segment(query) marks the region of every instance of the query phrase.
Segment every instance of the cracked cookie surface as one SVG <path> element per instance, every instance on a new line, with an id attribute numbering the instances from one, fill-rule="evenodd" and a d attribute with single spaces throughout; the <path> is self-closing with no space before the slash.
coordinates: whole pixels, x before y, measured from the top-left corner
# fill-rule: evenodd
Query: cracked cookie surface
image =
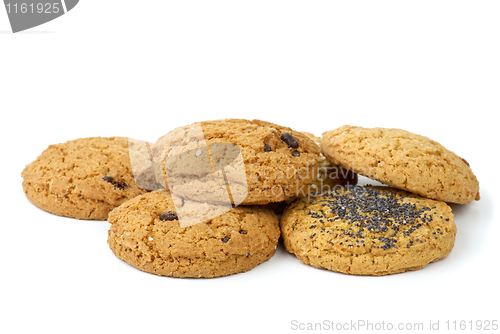
<path id="1" fill-rule="evenodd" d="M 61 144 L 51 145 L 34 161 L 25 167 L 21 175 L 23 179 L 23 189 L 28 199 L 38 207 L 46 211 L 57 215 L 80 219 L 97 220 L 106 220 L 110 211 L 129 199 L 147 192 L 136 186 L 133 176 L 128 152 L 128 142 L 126 137 L 95 137 L 72 140 Z"/>
<path id="2" fill-rule="evenodd" d="M 240 148 L 246 179 L 231 179 L 231 173 L 226 173 L 227 180 L 232 183 L 232 196 L 245 199 L 235 204 L 252 205 L 283 201 L 293 196 L 299 195 L 302 189 L 315 181 L 320 151 L 319 146 L 312 140 L 302 133 L 280 125 L 258 120 L 230 119 L 205 121 L 178 128 L 159 139 L 152 147 L 153 158 L 162 169 L 156 174 L 158 179 L 166 179 L 165 164 L 165 158 L 179 151 L 206 147 L 210 146 L 212 160 L 214 164 L 225 165 L 214 160 L 213 148 L 218 144 L 230 143 Z M 218 187 L 216 182 L 209 178 L 201 181 L 192 163 L 176 170 L 183 171 L 177 175 L 175 182 L 167 181 L 165 185 L 173 193 L 193 200 L 211 202 L 223 197 L 227 190 L 223 187 Z"/>
<path id="3" fill-rule="evenodd" d="M 321 146 L 322 153 L 332 162 L 359 174 L 391 186 L 430 198 L 454 203 L 465 204 L 475 200 L 479 200 L 479 184 L 468 163 L 457 155 L 431 139 L 404 130 L 384 128 L 366 128 L 351 126 L 343 126 L 323 134 Z"/>
<path id="4" fill-rule="evenodd" d="M 380 276 L 419 269 L 448 255 L 453 248 L 456 234 L 456 227 L 451 209 L 446 203 L 422 197 L 389 187 L 366 186 L 338 188 L 334 191 L 324 192 L 308 199 L 298 199 L 287 208 L 280 223 L 284 242 L 286 249 L 297 256 L 301 261 L 314 267 L 348 274 Z"/>
<path id="5" fill-rule="evenodd" d="M 278 219 L 274 213 L 260 206 L 239 206 L 219 216 L 205 222 L 181 228 L 175 212 L 175 207 L 169 192 L 158 190 L 137 197 L 123 204 L 111 212 L 108 219 L 111 224 L 108 234 L 108 246 L 118 258 L 143 271 L 161 276 L 180 277 L 207 278 L 223 276 L 244 272 L 271 258 L 275 252 L 280 234 Z M 192 210 L 198 210 L 196 204 Z"/>

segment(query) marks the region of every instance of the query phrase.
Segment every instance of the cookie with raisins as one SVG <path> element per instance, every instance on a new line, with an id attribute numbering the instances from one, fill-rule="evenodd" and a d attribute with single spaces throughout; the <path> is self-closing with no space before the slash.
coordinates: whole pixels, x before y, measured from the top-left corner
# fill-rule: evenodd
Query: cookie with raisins
<path id="1" fill-rule="evenodd" d="M 126 202 L 111 212 L 109 216 L 110 228 L 108 234 L 108 244 L 113 253 L 119 258 L 136 268 L 149 273 L 164 276 L 186 278 L 208 278 L 224 276 L 248 271 L 272 257 L 277 247 L 280 234 L 278 218 L 272 211 L 260 206 L 239 206 L 231 210 L 207 219 L 200 219 L 198 223 L 185 227 L 181 225 L 182 216 L 168 191 L 157 190 L 137 197 Z M 211 204 L 186 200 L 182 202 L 183 213 L 198 218 L 211 209 Z"/>
<path id="2" fill-rule="evenodd" d="M 27 198 L 38 207 L 53 214 L 79 219 L 96 220 L 106 220 L 110 211 L 124 202 L 148 191 L 138 187 L 135 181 L 130 160 L 128 139 L 123 137 L 96 137 L 78 139 L 55 145 L 51 145 L 34 161 L 25 167 L 22 173 L 23 181 L 22 185 Z"/>
<path id="3" fill-rule="evenodd" d="M 318 145 L 311 139 L 302 133 L 280 125 L 258 120 L 230 119 L 199 122 L 175 129 L 158 139 L 151 149 L 157 168 L 157 179 L 162 181 L 164 186 L 174 194 L 196 201 L 212 203 L 219 202 L 230 202 L 235 205 L 244 205 L 265 204 L 282 201 L 306 191 L 308 186 L 316 180 L 320 150 Z M 227 196 L 229 191 L 231 199 Z"/>

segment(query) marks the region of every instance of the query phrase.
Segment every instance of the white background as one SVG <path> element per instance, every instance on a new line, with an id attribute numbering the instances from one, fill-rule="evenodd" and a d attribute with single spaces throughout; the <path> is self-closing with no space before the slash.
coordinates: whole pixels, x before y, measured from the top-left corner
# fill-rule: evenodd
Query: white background
<path id="1" fill-rule="evenodd" d="M 430 322 L 439 322 L 441 331 L 446 330 L 446 321 L 459 321 L 500 320 L 498 262 L 499 220 L 494 206 L 498 201 L 498 121 L 495 116 L 500 110 L 500 3 L 496 1 L 156 1 L 82 0 L 73 10 L 61 18 L 22 33 L 12 34 L 5 9 L 0 6 L 0 96 L 3 188 L 1 192 L 0 245 L 0 333 L 275 333 L 302 332 L 291 325 L 328 321 L 348 323 L 364 320 L 375 324 L 422 323 L 428 331 Z M 281 247 L 272 259 L 246 273 L 218 279 L 174 279 L 146 274 L 117 259 L 106 245 L 108 222 L 80 221 L 55 216 L 37 209 L 23 195 L 20 172 L 49 145 L 81 137 L 117 135 L 152 141 L 176 127 L 197 121 L 230 117 L 266 120 L 319 135 L 344 124 L 401 128 L 428 136 L 467 159 L 480 182 L 482 200 L 464 206 L 452 205 L 458 230 L 455 247 L 449 257 L 414 272 L 382 277 L 356 277 L 320 270 L 304 265 Z"/>

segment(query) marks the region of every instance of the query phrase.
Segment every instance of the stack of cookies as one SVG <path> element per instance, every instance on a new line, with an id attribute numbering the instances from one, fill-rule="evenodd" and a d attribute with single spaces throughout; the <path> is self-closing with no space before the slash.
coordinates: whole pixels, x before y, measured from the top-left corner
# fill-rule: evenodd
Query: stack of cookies
<path id="1" fill-rule="evenodd" d="M 41 209 L 59 215 L 79 219 L 108 220 L 111 224 L 108 235 L 108 244 L 115 255 L 138 269 L 154 274 L 175 277 L 217 277 L 248 271 L 273 256 L 281 235 L 286 249 L 302 261 L 315 267 L 356 275 L 382 275 L 418 269 L 447 255 L 454 245 L 456 229 L 448 202 L 465 204 L 480 198 L 478 183 L 467 162 L 430 139 L 401 130 L 376 128 L 372 129 L 346 126 L 324 133 L 322 138 L 268 122 L 254 120 L 228 119 L 196 123 L 173 130 L 153 144 L 121 137 L 79 139 L 51 146 L 22 171 L 24 191 L 29 200 Z M 389 186 L 356 186 L 358 173 Z"/>

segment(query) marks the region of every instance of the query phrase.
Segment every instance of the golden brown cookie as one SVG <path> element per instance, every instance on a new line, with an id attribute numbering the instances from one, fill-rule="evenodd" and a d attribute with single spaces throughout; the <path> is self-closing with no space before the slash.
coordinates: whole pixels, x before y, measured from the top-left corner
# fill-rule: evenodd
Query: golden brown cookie
<path id="1" fill-rule="evenodd" d="M 127 138 L 119 137 L 104 138 L 100 137 L 71 140 L 61 144 L 51 145 L 34 161 L 25 167 L 22 173 L 24 191 L 28 199 L 38 207 L 46 211 L 57 215 L 80 219 L 99 220 L 106 220 L 110 211 L 127 200 L 145 192 L 136 186 L 132 172 L 128 151 L 128 145 Z"/>
<path id="2" fill-rule="evenodd" d="M 108 235 L 108 244 L 115 255 L 138 269 L 154 274 L 173 277 L 218 277 L 247 271 L 272 257 L 275 252 L 280 234 L 278 219 L 274 213 L 259 206 L 240 206 L 208 221 L 182 228 L 180 225 L 170 193 L 166 191 L 153 191 L 153 192 L 139 196 L 125 203 L 111 212 L 109 219 L 111 225 Z M 195 202 L 193 208 L 195 214 L 198 208 Z"/>
<path id="3" fill-rule="evenodd" d="M 468 163 L 457 155 L 431 139 L 404 130 L 381 128 L 366 128 L 350 126 L 343 126 L 337 129 L 323 133 L 321 148 L 324 155 L 332 162 L 357 173 L 391 186 L 418 194 L 425 197 L 454 203 L 465 204 L 475 200 L 479 200 L 479 184 Z"/>
<path id="4" fill-rule="evenodd" d="M 377 276 L 419 269 L 448 255 L 454 246 L 456 228 L 451 208 L 444 202 L 436 201 L 389 187 L 354 187 L 337 188 L 333 191 L 321 193 L 308 199 L 298 199 L 286 210 L 281 221 L 282 235 L 286 249 L 304 263 L 320 268 L 348 274 Z"/>
<path id="5" fill-rule="evenodd" d="M 224 181 L 229 185 L 233 203 L 239 205 L 264 204 L 281 201 L 299 194 L 302 188 L 314 182 L 320 153 L 319 146 L 312 140 L 300 132 L 271 123 L 257 120 L 226 119 L 196 123 L 176 129 L 159 139 L 152 147 L 153 157 L 161 167 L 158 176 L 167 180 L 165 184 L 172 193 L 197 201 L 206 202 L 214 202 L 223 201 L 227 192 Z M 237 157 L 242 156 L 239 163 Z M 203 163 L 197 164 L 196 159 Z M 239 165 L 243 171 L 239 170 Z"/>

